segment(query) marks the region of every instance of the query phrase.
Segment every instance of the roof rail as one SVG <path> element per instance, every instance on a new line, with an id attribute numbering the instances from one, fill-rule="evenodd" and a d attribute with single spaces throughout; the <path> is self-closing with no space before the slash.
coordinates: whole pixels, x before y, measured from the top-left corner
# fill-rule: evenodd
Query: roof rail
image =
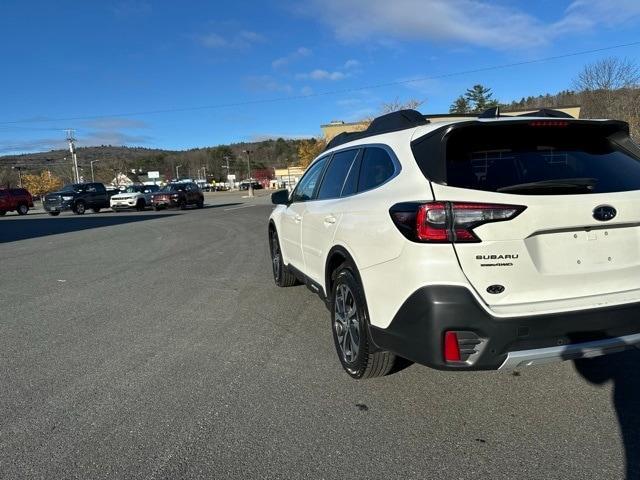
<path id="1" fill-rule="evenodd" d="M 429 121 L 420 112 L 410 109 L 406 109 L 383 115 L 374 119 L 370 124 L 366 130 L 358 132 L 343 132 L 332 139 L 327 145 L 326 150 L 330 149 L 345 143 L 355 140 L 385 133 L 389 133 L 427 124 Z"/>

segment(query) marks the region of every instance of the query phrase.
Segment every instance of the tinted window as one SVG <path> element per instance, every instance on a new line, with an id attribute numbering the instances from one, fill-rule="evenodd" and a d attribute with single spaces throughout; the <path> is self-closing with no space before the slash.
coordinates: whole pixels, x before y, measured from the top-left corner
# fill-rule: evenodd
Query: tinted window
<path id="1" fill-rule="evenodd" d="M 615 192 L 640 189 L 640 162 L 629 153 L 623 151 L 605 135 L 609 133 L 597 126 L 534 127 L 525 125 L 495 127 L 490 129 L 468 128 L 452 133 L 447 143 L 446 160 L 447 185 L 471 189 L 526 194 L 571 194 Z"/>
<path id="2" fill-rule="evenodd" d="M 359 150 L 348 150 L 334 154 L 329 165 L 326 169 L 318 195 L 317 199 L 327 199 L 339 197 L 344 183 L 351 166 Z"/>
<path id="3" fill-rule="evenodd" d="M 321 174 L 328 157 L 326 157 L 319 160 L 312 165 L 304 175 L 297 186 L 292 196 L 292 202 L 302 202 L 312 199 Z"/>
<path id="4" fill-rule="evenodd" d="M 358 186 L 358 191 L 368 190 L 376 187 L 383 183 L 392 177 L 395 172 L 394 164 L 389 155 L 384 149 L 375 147 L 370 147 L 365 149 L 360 170 Z"/>
<path id="5" fill-rule="evenodd" d="M 360 169 L 362 158 L 362 150 L 360 150 L 358 154 L 349 171 L 342 190 L 341 196 L 346 196 L 351 195 L 357 192 L 358 182 Z"/>

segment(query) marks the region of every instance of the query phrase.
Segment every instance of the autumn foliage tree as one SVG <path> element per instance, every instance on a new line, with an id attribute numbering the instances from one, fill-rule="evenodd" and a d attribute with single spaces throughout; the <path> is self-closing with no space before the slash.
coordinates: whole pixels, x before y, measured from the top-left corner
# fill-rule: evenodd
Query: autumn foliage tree
<path id="1" fill-rule="evenodd" d="M 42 171 L 39 175 L 29 174 L 24 175 L 22 181 L 23 186 L 34 196 L 41 196 L 49 192 L 56 190 L 62 186 L 62 180 L 49 171 Z"/>
<path id="2" fill-rule="evenodd" d="M 323 151 L 326 146 L 326 143 L 324 139 L 320 139 L 312 138 L 314 139 L 305 140 L 301 141 L 298 147 L 298 155 L 300 167 L 301 166 L 305 168 Z"/>

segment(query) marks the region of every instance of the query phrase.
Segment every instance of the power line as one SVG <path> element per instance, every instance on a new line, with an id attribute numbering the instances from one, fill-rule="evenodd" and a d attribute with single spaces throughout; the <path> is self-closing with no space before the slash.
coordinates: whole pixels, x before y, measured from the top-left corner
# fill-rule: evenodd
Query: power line
<path id="1" fill-rule="evenodd" d="M 387 82 L 357 87 L 283 97 L 276 97 L 268 99 L 261 99 L 199 106 L 171 108 L 143 111 L 58 118 L 52 118 L 44 120 L 32 119 L 17 120 L 0 122 L 0 125 L 9 125 L 25 123 L 38 123 L 54 121 L 58 122 L 65 121 L 90 120 L 106 118 L 138 116 L 168 113 L 176 113 L 203 110 L 217 109 L 274 103 L 296 100 L 323 97 L 402 85 L 471 74 L 511 68 L 519 66 L 528 65 L 579 56 L 636 46 L 640 45 L 640 41 L 574 52 L 524 61 L 515 62 L 441 74 Z"/>

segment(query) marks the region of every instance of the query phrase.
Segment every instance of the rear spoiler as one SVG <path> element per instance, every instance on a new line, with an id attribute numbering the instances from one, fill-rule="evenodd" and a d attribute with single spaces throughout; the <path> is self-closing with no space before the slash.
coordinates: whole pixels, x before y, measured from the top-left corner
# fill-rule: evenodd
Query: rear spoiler
<path id="1" fill-rule="evenodd" d="M 426 178 L 433 182 L 446 184 L 446 151 L 447 141 L 453 132 L 468 128 L 489 129 L 515 125 L 524 126 L 528 125 L 542 127 L 546 124 L 559 127 L 599 129 L 603 135 L 640 161 L 640 148 L 630 137 L 629 123 L 623 121 L 615 120 L 566 120 L 556 117 L 523 119 L 521 115 L 519 119 L 490 122 L 478 120 L 468 121 L 446 125 L 442 127 L 429 132 L 411 142 L 411 148 L 419 167 Z"/>

